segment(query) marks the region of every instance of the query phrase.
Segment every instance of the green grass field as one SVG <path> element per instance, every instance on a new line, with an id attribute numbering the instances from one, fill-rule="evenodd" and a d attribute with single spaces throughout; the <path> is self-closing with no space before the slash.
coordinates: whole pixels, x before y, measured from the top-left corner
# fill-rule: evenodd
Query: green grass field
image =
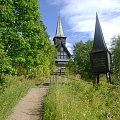
<path id="1" fill-rule="evenodd" d="M 52 84 L 50 88 L 49 93 L 44 103 L 44 109 L 43 120 L 120 120 L 120 86 L 110 85 L 104 82 L 101 83 L 97 86 L 93 88 L 93 87 L 92 83 L 86 82 L 82 80 L 77 80 L 79 81 L 67 79 L 64 83 L 64 78 L 58 78 L 59 80 L 62 79 L 62 82 L 56 82 Z"/>
<path id="2" fill-rule="evenodd" d="M 23 96 L 27 94 L 28 91 L 32 86 L 39 85 L 42 83 L 43 83 L 44 79 L 40 80 L 38 79 L 34 80 L 36 79 L 32 80 L 26 79 L 25 78 L 21 76 L 22 77 L 17 77 L 7 76 L 6 75 L 5 80 L 1 81 L 0 88 L 0 120 L 5 120 L 7 116 L 11 113 L 12 109 Z"/>

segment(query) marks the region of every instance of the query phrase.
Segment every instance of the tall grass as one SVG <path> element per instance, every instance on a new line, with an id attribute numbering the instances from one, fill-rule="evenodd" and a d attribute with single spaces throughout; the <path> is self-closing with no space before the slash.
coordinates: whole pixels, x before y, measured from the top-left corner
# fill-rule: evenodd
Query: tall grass
<path id="1" fill-rule="evenodd" d="M 36 80 L 30 80 L 26 79 L 23 77 L 17 77 L 7 76 L 4 78 L 6 79 L 0 82 L 1 83 L 0 86 L 0 120 L 5 120 L 8 115 L 10 114 L 12 109 L 20 99 L 22 97 L 28 92 L 29 88 L 30 88 L 35 85 L 37 85 L 35 84 L 39 85 L 43 82 Z"/>
<path id="2" fill-rule="evenodd" d="M 68 81 L 60 83 L 61 82 L 53 84 L 50 88 L 48 96 L 44 104 L 44 110 L 43 119 L 46 120 L 119 120 L 120 118 L 120 86 L 108 85 L 110 84 L 104 83 L 104 82 L 97 86 L 93 88 L 92 84 L 88 82 L 82 81 L 84 80 L 74 81 L 68 80 Z"/>

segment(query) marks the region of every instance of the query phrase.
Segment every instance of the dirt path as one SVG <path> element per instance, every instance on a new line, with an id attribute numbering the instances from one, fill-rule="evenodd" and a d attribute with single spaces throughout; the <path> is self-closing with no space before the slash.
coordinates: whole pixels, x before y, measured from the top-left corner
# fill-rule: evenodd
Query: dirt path
<path id="1" fill-rule="evenodd" d="M 17 104 L 13 110 L 12 114 L 9 116 L 7 120 L 40 120 L 42 119 L 41 115 L 42 109 L 42 103 L 44 99 L 44 96 L 46 96 L 48 88 L 48 86 L 41 86 L 43 87 L 38 88 L 40 87 L 33 88 L 29 91 L 27 95 L 21 99 L 19 103 Z"/>

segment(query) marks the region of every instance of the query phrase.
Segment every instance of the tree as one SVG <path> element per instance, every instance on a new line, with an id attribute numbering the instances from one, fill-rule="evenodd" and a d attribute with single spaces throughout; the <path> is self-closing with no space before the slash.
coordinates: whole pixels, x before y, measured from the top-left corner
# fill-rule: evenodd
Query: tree
<path id="1" fill-rule="evenodd" d="M 5 52 L 6 56 L 10 58 L 11 60 L 11 65 L 18 75 L 24 74 L 25 75 L 34 76 L 33 73 L 36 75 L 40 74 L 41 75 L 49 74 L 50 70 L 50 67 L 53 62 L 55 53 L 55 49 L 51 44 L 49 38 L 49 36 L 46 31 L 46 28 L 43 23 L 40 19 L 40 14 L 38 11 L 39 7 L 38 2 L 37 0 L 22 0 L 18 1 L 14 0 L 2 0 L 1 3 L 1 9 L 0 13 L 1 17 L 0 22 L 0 43 L 1 49 Z"/>
<path id="2" fill-rule="evenodd" d="M 112 41 L 112 47 L 113 61 L 113 72 L 116 80 L 120 80 L 120 35 L 119 35 L 115 37 L 114 37 Z"/>
<path id="3" fill-rule="evenodd" d="M 84 43 L 81 41 L 80 42 L 75 44 L 74 47 L 74 62 L 77 69 L 77 73 L 79 73 L 80 74 L 82 78 L 91 78 L 92 73 L 91 75 L 90 61 L 90 57 L 89 53 L 91 52 L 93 41 L 89 41 L 91 40 L 88 41 Z"/>
<path id="4" fill-rule="evenodd" d="M 13 9 L 12 1 L 10 0 L 4 1 L 6 0 L 1 0 L 0 9 L 0 74 L 5 73 L 13 73 L 11 72 L 15 70 L 12 67 L 12 59 L 7 55 L 8 51 L 8 49 L 9 49 L 11 45 L 10 43 L 13 43 L 12 38 L 13 40 L 16 36 L 14 31 L 15 31 L 13 26 L 14 26 L 15 17 L 13 12 L 14 8 Z"/>

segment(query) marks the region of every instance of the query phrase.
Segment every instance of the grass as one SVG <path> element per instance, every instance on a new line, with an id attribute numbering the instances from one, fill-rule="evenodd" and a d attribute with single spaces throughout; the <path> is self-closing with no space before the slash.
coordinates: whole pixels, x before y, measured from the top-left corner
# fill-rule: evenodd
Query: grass
<path id="1" fill-rule="evenodd" d="M 11 113 L 12 109 L 23 96 L 26 95 L 29 90 L 32 86 L 39 85 L 44 81 L 42 80 L 31 80 L 25 79 L 25 78 L 21 76 L 22 77 L 17 77 L 7 76 L 6 75 L 5 80 L 1 81 L 0 84 L 0 120 L 5 120 L 10 113 Z"/>
<path id="2" fill-rule="evenodd" d="M 93 86 L 91 83 L 83 81 L 83 80 L 76 81 L 74 80 L 67 80 L 64 82 L 57 82 L 52 85 L 51 85 L 48 96 L 45 101 L 44 105 L 44 109 L 43 120 L 119 120 L 120 118 L 120 86 L 110 85 L 104 82 L 93 88 Z M 63 81 L 63 77 L 58 79 L 62 79 Z"/>

